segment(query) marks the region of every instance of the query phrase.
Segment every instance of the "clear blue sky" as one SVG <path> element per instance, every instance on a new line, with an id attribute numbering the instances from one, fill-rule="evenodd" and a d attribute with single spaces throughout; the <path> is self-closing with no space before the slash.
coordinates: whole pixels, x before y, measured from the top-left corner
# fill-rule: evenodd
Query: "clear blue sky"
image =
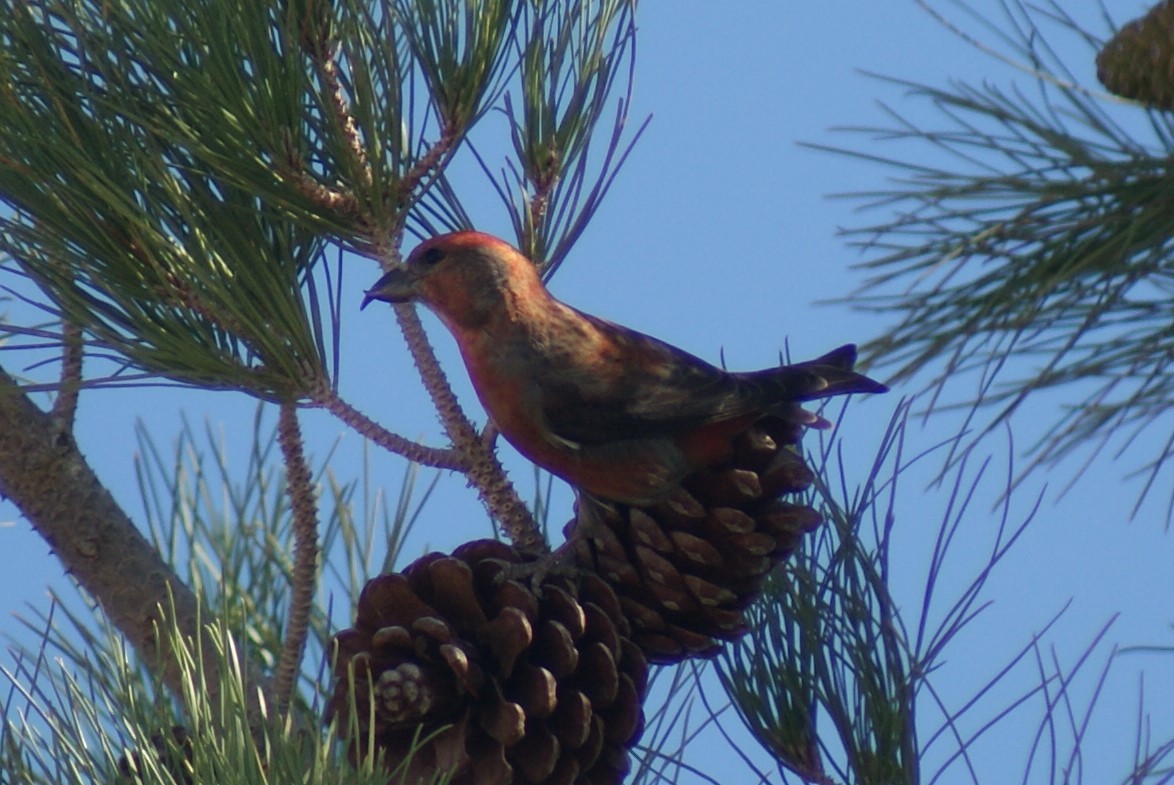
<path id="1" fill-rule="evenodd" d="M 634 118 L 652 114 L 652 122 L 597 217 L 552 283 L 554 293 L 578 307 L 655 335 L 715 362 L 722 351 L 731 369 L 770 366 L 786 339 L 797 358 L 877 335 L 884 322 L 840 307 L 814 303 L 846 294 L 863 280 L 850 266 L 864 259 L 836 236 L 836 228 L 883 220 L 884 213 L 854 214 L 852 202 L 827 198 L 830 193 L 878 188 L 888 173 L 879 167 L 802 148 L 799 141 L 873 146 L 865 137 L 829 133 L 829 127 L 880 123 L 879 99 L 915 116 L 925 108 L 859 72 L 872 71 L 942 86 L 950 79 L 1026 83 L 1026 77 L 965 45 L 909 2 L 730 3 L 719 16 L 710 2 L 645 3 L 640 7 Z M 1169 598 L 1174 596 L 1174 536 L 1164 532 L 1161 505 L 1150 504 L 1136 521 L 1127 520 L 1136 489 L 1119 481 L 1125 467 L 1105 459 L 1060 500 L 1049 491 L 1037 520 L 991 581 L 986 596 L 993 604 L 955 644 L 936 680 L 946 699 L 959 706 L 1071 598 L 1071 608 L 1042 646 L 1069 667 L 1112 614 L 1121 614 L 1109 638 L 1125 645 L 1171 644 Z M 229 462 L 243 468 L 253 402 L 229 394 L 148 390 L 93 392 L 83 396 L 79 415 L 81 446 L 115 494 L 132 512 L 139 508 L 132 467 L 135 421 L 141 418 L 162 445 L 179 432 L 181 412 L 196 424 L 205 418 L 222 431 Z M 378 276 L 374 264 L 351 258 L 345 271 L 356 309 L 344 315 L 341 394 L 392 429 L 438 442 L 438 431 L 389 313 L 377 308 L 357 312 L 360 291 Z M 1117 662 L 1089 732 L 1084 765 L 1087 782 L 1117 781 L 1129 770 L 1141 666 L 1158 740 L 1174 735 L 1171 659 L 1138 656 Z M 23 634 L 11 615 L 44 603 L 46 586 L 68 593 L 67 581 L 46 547 L 10 505 L 0 505 L 1 633 Z M 915 613 L 929 549 L 946 497 L 911 474 L 897 511 L 895 580 L 907 613 Z M 444 478 L 405 551 L 408 558 L 432 548 L 447 549 L 489 530 L 483 512 L 461 478 Z M 1040 716 L 1036 703 L 973 749 L 983 782 L 1002 782 L 1020 770 Z M 1004 456 L 996 439 L 994 476 L 968 514 L 955 562 L 958 576 L 968 578 L 997 521 L 989 509 L 999 489 Z M 864 469 L 900 396 L 917 391 L 898 387 L 887 397 L 855 403 L 846 426 L 846 444 Z M 360 439 L 319 413 L 306 416 L 312 452 L 322 455 L 341 438 L 331 468 L 343 478 L 357 473 Z M 720 737 L 707 733 L 691 749 L 690 762 L 725 782 L 752 781 L 724 751 Z M 1028 407 L 1014 422 L 1017 445 L 1030 444 L 1038 424 L 1056 415 L 1052 400 Z M 476 405 L 450 343 L 433 320 L 428 321 L 465 402 Z M 508 225 L 487 188 L 485 200 L 470 205 L 480 228 L 503 233 Z M 1025 668 L 974 719 L 987 719 L 1036 677 Z M 915 432 L 915 446 L 925 447 L 951 434 L 952 422 L 935 420 Z M 525 496 L 532 495 L 531 470 L 503 445 L 503 454 Z M 1143 2 L 1108 2 L 1109 11 L 1119 23 L 1145 10 Z M 379 467 L 388 494 L 396 494 L 403 465 L 389 460 Z M 1041 476 L 1024 487 L 1014 509 L 1022 515 L 1041 488 Z M 556 523 L 569 517 L 569 493 L 556 496 Z M 963 768 L 944 774 L 942 782 L 967 782 Z M 924 736 L 941 720 L 926 707 Z M 1086 698 L 1095 685 L 1087 676 L 1075 693 Z M 1090 61 L 1077 74 L 1093 85 Z M 1085 20 L 1097 30 L 1094 8 Z"/>

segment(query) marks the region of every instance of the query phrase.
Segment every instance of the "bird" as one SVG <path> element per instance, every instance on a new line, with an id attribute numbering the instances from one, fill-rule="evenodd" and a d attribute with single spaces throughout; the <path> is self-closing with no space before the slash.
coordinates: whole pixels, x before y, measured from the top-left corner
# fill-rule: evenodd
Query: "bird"
<path id="1" fill-rule="evenodd" d="M 776 411 L 793 413 L 798 403 L 851 393 L 882 393 L 888 387 L 854 371 L 856 348 L 850 343 L 810 361 L 747 372 L 729 372 L 656 338 L 581 311 L 556 299 L 543 283 L 536 265 L 508 242 L 477 231 L 459 231 L 428 238 L 366 291 L 362 302 L 419 303 L 431 310 L 454 337 L 477 397 L 500 434 L 524 456 L 597 501 L 647 507 L 667 497 L 691 472 L 718 465 L 732 455 L 732 441 L 759 419 Z M 820 418 L 810 414 L 806 424 L 820 424 Z"/>

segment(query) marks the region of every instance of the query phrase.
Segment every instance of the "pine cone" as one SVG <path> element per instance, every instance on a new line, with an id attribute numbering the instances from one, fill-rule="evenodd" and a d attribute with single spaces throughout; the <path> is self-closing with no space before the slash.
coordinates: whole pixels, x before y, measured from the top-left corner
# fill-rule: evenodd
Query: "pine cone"
<path id="1" fill-rule="evenodd" d="M 787 417 L 764 417 L 736 440 L 731 462 L 689 475 L 675 495 L 648 508 L 604 504 L 583 498 L 565 531 L 579 568 L 598 571 L 615 589 L 632 626 L 632 639 L 652 662 L 670 663 L 694 656 L 713 656 L 720 648 L 720 641 L 734 639 L 745 630 L 741 611 L 757 597 L 768 572 L 796 548 L 803 534 L 814 529 L 822 519 L 812 507 L 782 502 L 778 496 L 807 489 L 814 477 L 796 448 L 803 427 L 819 421 L 796 405 Z"/>
<path id="2" fill-rule="evenodd" d="M 628 768 L 627 750 L 638 740 L 643 728 L 642 706 L 647 684 L 647 662 L 629 638 L 629 627 L 614 591 L 595 574 L 542 576 L 536 590 L 509 577 L 510 566 L 523 563 L 518 551 L 503 543 L 484 540 L 463 545 L 450 556 L 431 554 L 414 562 L 401 574 L 384 575 L 370 581 L 360 594 L 355 625 L 336 636 L 335 682 L 326 717 L 337 719 L 344 736 L 351 734 L 352 760 L 370 755 L 369 737 L 383 754 L 388 772 L 405 765 L 391 780 L 398 785 L 428 781 L 438 771 L 452 771 L 454 785 L 558 784 L 619 785 Z"/>
<path id="3" fill-rule="evenodd" d="M 1154 109 L 1174 110 L 1174 0 L 1164 0 L 1152 8 L 1144 17 L 1129 22 L 1101 49 L 1096 58 L 1098 79 L 1112 92 L 1123 97 L 1139 101 Z"/>

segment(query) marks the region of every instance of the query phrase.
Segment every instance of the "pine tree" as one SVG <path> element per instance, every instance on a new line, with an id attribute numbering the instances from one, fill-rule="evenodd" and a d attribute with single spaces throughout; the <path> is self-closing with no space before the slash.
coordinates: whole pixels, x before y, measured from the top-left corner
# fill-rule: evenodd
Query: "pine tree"
<path id="1" fill-rule="evenodd" d="M 519 582 L 499 578 L 546 555 L 548 523 L 582 524 L 573 511 L 525 503 L 495 456 L 493 428 L 478 429 L 461 406 L 415 311 L 396 307 L 394 317 L 444 429 L 441 446 L 406 437 L 416 426 L 358 410 L 343 382 L 344 271 L 395 266 L 412 238 L 469 227 L 468 170 L 499 199 L 510 239 L 552 277 L 588 225 L 644 127 L 629 117 L 636 36 L 635 0 L 273 0 L 27 0 L 0 3 L 0 270 L 33 315 L 0 324 L 12 353 L 32 358 L 31 379 L 0 369 L 0 493 L 14 501 L 82 590 L 84 601 L 56 600 L 36 623 L 41 649 L 16 649 L 0 737 L 3 783 L 384 782 L 401 774 L 424 781 L 531 782 L 690 782 L 688 704 L 708 701 L 697 654 L 713 659 L 728 700 L 785 778 L 814 783 L 915 783 L 970 764 L 970 743 L 949 713 L 927 741 L 917 713 L 938 700 L 931 674 L 982 604 L 983 586 L 1032 519 L 1013 520 L 1007 488 L 989 553 L 937 623 L 894 606 L 889 567 L 894 503 L 909 465 L 942 455 L 946 505 L 927 573 L 928 608 L 986 470 L 964 438 L 948 438 L 930 456 L 905 454 L 909 404 L 899 403 L 878 446 L 852 442 L 850 409 L 800 453 L 794 423 L 772 423 L 740 443 L 736 466 L 690 485 L 690 495 L 647 515 L 627 512 L 578 550 L 579 563 L 609 568 Z M 916 206 L 893 222 L 860 230 L 872 245 L 889 248 L 865 290 L 902 285 L 943 257 L 957 262 L 924 288 L 852 301 L 903 315 L 900 327 L 869 345 L 876 362 L 908 377 L 946 360 L 935 385 L 976 367 L 987 384 L 971 404 L 1005 414 L 1036 390 L 1094 378 L 1102 383 L 1036 451 L 1036 465 L 1126 426 L 1151 428 L 1169 414 L 1170 305 L 1163 191 L 1169 138 L 1160 80 L 1130 72 L 1135 50 L 1162 52 L 1145 22 L 1123 29 L 1099 60 L 1106 86 L 1150 105 L 1156 145 L 1144 146 L 1119 132 L 1089 93 L 1051 63 L 1031 12 L 1015 4 L 1023 58 L 1091 129 L 1092 139 L 1072 133 L 1053 109 L 992 89 L 913 87 L 959 122 L 948 134 L 905 128 L 904 136 L 958 150 L 989 148 L 1016 166 L 975 176 L 886 159 L 914 176 L 880 203 Z M 257 402 L 245 467 L 185 424 L 173 454 L 139 433 L 144 534 L 102 485 L 73 440 L 78 399 L 95 387 L 183 385 Z M 508 544 L 486 540 L 403 564 L 398 550 L 433 490 L 420 477 L 428 468 L 461 473 Z M 381 504 L 370 477 L 336 477 L 327 458 L 309 454 L 301 429 L 322 412 L 408 464 L 393 511 Z M 1099 650 L 1104 630 L 1070 668 L 1042 664 L 1037 696 L 1046 706 L 1034 752 L 1078 756 L 1082 737 L 1069 687 Z M 1004 355 L 1045 352 L 1045 371 L 1000 390 L 991 386 Z M 1174 743 L 1141 738 L 1132 782 L 1166 776 Z M 390 716 L 401 724 L 465 699 L 452 721 L 380 735 Z M 844 448 L 875 453 L 871 471 L 854 477 L 837 457 Z M 575 688 L 555 702 L 535 663 Z M 1169 449 L 1147 463 L 1146 491 L 1159 486 Z M 926 748 L 953 740 L 939 771 L 926 769 Z M 983 276 L 963 266 L 1008 256 L 1017 262 Z M 782 505 L 760 504 L 761 484 L 788 496 Z M 698 521 L 716 522 L 725 540 L 697 536 Z M 720 581 L 707 559 L 739 565 Z M 1049 294 L 1024 310 L 1024 286 Z M 1009 667 L 1041 656 L 1033 640 Z"/>

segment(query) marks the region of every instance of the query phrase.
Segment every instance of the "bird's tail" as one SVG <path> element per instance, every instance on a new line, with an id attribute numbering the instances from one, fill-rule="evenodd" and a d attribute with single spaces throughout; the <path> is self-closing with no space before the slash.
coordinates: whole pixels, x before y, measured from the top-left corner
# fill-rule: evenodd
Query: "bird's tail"
<path id="1" fill-rule="evenodd" d="M 857 354 L 855 345 L 847 344 L 813 360 L 744 374 L 737 374 L 743 383 L 741 387 L 743 394 L 752 407 L 760 407 L 786 419 L 793 420 L 809 427 L 826 427 L 827 423 L 817 416 L 802 409 L 799 403 L 855 393 L 881 393 L 888 390 L 886 386 L 854 371 Z"/>
<path id="2" fill-rule="evenodd" d="M 764 370 L 745 375 L 745 380 L 752 383 L 744 388 L 754 390 L 760 400 L 773 415 L 800 426 L 820 429 L 830 427 L 830 423 L 820 416 L 801 407 L 799 403 L 855 393 L 884 393 L 888 387 L 853 370 L 857 357 L 856 345 L 846 344 L 824 355 L 809 361 Z"/>
<path id="3" fill-rule="evenodd" d="M 813 400 L 854 393 L 881 393 L 889 391 L 887 386 L 854 371 L 857 355 L 855 344 L 845 344 L 815 359 L 776 369 L 788 388 L 794 390 L 792 399 L 800 401 Z"/>

